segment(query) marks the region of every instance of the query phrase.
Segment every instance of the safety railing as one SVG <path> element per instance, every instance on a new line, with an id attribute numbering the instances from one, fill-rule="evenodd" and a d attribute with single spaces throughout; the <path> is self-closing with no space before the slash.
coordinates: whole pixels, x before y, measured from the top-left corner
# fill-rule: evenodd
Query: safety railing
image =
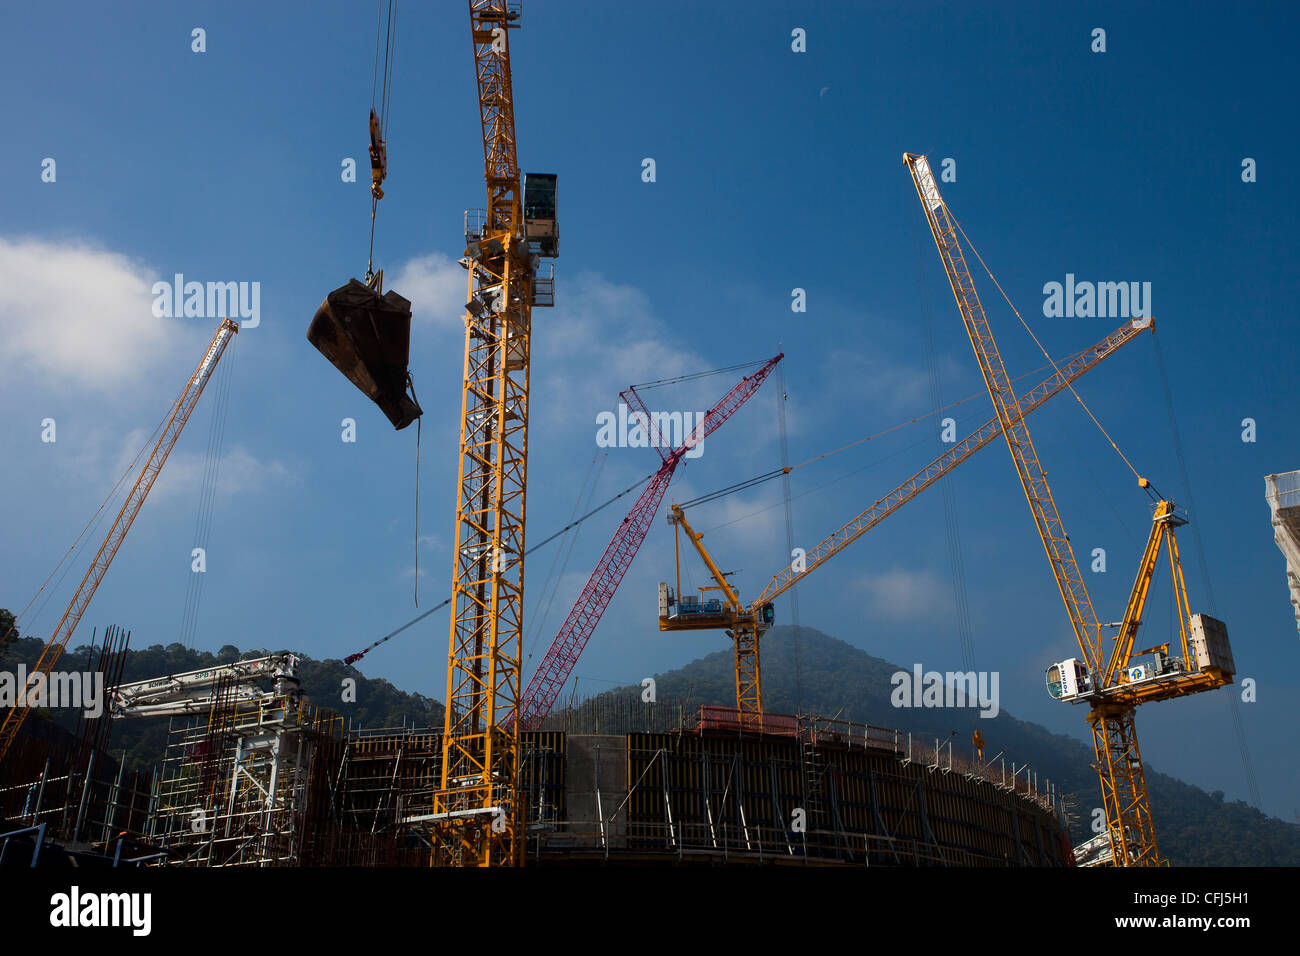
<path id="1" fill-rule="evenodd" d="M 36 867 L 46 831 L 46 824 L 41 824 L 36 826 L 24 828 L 0 834 L 0 859 L 0 866 L 4 863 L 5 856 L 8 850 L 10 839 L 30 833 L 36 834 L 33 846 L 30 867 Z"/>

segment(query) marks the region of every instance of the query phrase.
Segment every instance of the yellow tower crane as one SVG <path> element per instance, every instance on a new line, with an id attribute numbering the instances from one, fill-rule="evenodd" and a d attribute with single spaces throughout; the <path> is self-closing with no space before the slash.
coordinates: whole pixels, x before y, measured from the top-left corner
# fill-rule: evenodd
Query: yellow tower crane
<path id="1" fill-rule="evenodd" d="M 459 866 L 523 865 L 524 808 L 515 793 L 519 764 L 519 722 L 515 720 L 520 696 L 525 540 L 525 500 L 532 306 L 552 305 L 552 268 L 539 260 L 558 256 L 555 175 L 521 174 L 517 165 L 509 34 L 518 24 L 518 4 L 501 0 L 468 0 L 484 151 L 487 209 L 466 212 L 466 253 L 461 263 L 469 272 L 453 572 L 453 594 L 440 788 L 434 793 L 431 864 Z"/>
<path id="2" fill-rule="evenodd" d="M 763 710 L 759 645 L 762 633 L 775 622 L 774 601 L 853 542 L 1001 434 L 1001 422 L 995 417 L 904 481 L 796 560 L 779 571 L 756 600 L 745 606 L 702 543 L 702 535 L 692 528 L 681 505 L 672 505 L 669 520 L 675 527 L 676 590 L 661 582 L 659 586 L 659 627 L 661 631 L 725 629 L 734 642 L 737 712 L 742 726 L 761 731 Z M 1126 324 L 1093 346 L 1057 365 L 1056 373 L 1030 390 L 1021 398 L 1021 413 L 1027 415 L 1143 332 L 1149 326 Z M 701 588 L 699 598 L 683 594 L 681 587 L 680 535 L 682 531 L 705 564 L 716 584 Z M 709 591 L 720 591 L 723 598 L 704 598 Z"/>
<path id="3" fill-rule="evenodd" d="M 173 405 L 161 432 L 96 555 L 32 671 L 30 678 L 47 681 L 108 570 L 212 374 L 238 326 L 233 320 L 225 319 L 218 328 L 202 359 Z M 0 761 L 4 760 L 31 708 L 30 704 L 24 703 L 9 709 L 0 728 Z"/>
<path id="4" fill-rule="evenodd" d="M 1102 630 L 1025 421 L 1023 403 L 1014 390 L 999 353 L 957 237 L 959 228 L 940 194 L 926 157 L 909 153 L 902 156 L 911 176 L 1009 449 L 1082 656 L 1051 665 L 1047 673 L 1048 691 L 1056 699 L 1087 703 L 1113 863 L 1122 866 L 1161 865 L 1134 721 L 1136 704 L 1174 698 L 1223 686 L 1232 680 L 1234 669 L 1224 624 L 1207 615 L 1190 613 L 1173 529 L 1185 522 L 1171 501 L 1156 500 L 1150 536 L 1121 622 L 1109 655 L 1103 651 Z M 1181 636 L 1180 657 L 1170 657 L 1168 643 L 1134 652 L 1133 646 L 1162 544 L 1169 557 Z M 1136 662 L 1134 656 L 1155 655 L 1152 661 Z M 1139 485 L 1151 493 L 1149 480 L 1139 477 Z M 1135 320 L 1133 325 L 1148 325 L 1150 321 Z"/>

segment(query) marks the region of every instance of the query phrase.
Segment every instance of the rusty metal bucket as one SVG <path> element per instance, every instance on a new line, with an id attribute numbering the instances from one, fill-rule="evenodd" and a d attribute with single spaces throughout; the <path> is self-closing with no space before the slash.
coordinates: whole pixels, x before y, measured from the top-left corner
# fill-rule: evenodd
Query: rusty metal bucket
<path id="1" fill-rule="evenodd" d="M 403 429 L 423 413 L 407 390 L 411 316 L 411 303 L 393 290 L 382 295 L 362 282 L 352 278 L 347 284 L 329 293 L 313 318 L 307 333 L 308 340 L 338 369 L 382 410 L 396 429 Z"/>

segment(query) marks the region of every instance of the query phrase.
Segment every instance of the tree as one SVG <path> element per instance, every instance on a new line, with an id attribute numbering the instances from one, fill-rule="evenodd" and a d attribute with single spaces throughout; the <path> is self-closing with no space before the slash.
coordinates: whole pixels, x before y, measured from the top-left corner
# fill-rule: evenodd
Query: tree
<path id="1" fill-rule="evenodd" d="M 8 647 L 18 641 L 20 634 L 16 622 L 15 615 L 7 609 L 0 608 L 0 660 L 4 659 Z"/>

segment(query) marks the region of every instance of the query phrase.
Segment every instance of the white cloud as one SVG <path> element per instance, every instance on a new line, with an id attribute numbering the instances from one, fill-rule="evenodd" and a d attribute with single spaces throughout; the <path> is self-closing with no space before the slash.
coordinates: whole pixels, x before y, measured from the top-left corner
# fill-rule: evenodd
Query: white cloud
<path id="1" fill-rule="evenodd" d="M 556 308 L 534 311 L 535 348 L 544 362 L 534 365 L 534 382 L 539 371 L 543 374 L 548 402 L 555 409 L 610 409 L 616 404 L 618 393 L 632 384 L 707 369 L 711 364 L 679 341 L 654 314 L 648 296 L 634 287 L 615 283 L 589 272 L 557 279 Z M 589 424 L 594 435 L 594 421 Z"/>
<path id="2" fill-rule="evenodd" d="M 183 340 L 178 323 L 153 317 L 151 286 L 157 277 L 145 267 L 120 254 L 97 248 L 86 242 L 0 237 L 0 357 L 8 367 L 29 369 L 59 385 L 73 384 L 104 391 L 125 385 L 166 360 Z"/>
<path id="3" fill-rule="evenodd" d="M 395 291 L 412 302 L 413 319 L 417 322 L 435 326 L 463 334 L 463 317 L 468 288 L 467 272 L 445 254 L 432 253 L 405 262 L 394 275 L 385 277 L 385 289 Z"/>
<path id="4" fill-rule="evenodd" d="M 950 606 L 950 595 L 933 573 L 926 571 L 915 572 L 897 567 L 877 575 L 868 575 L 860 579 L 858 586 L 870 595 L 872 611 L 887 619 L 898 621 L 913 621 L 930 619 Z"/>
<path id="5" fill-rule="evenodd" d="M 909 364 L 886 352 L 864 353 L 835 348 L 826 356 L 823 379 L 840 402 L 847 397 L 869 406 L 896 414 L 909 411 L 918 413 L 931 407 L 930 388 L 930 373 L 928 367 Z M 948 384 L 963 379 L 963 370 L 947 356 L 938 359 L 941 379 Z"/>

